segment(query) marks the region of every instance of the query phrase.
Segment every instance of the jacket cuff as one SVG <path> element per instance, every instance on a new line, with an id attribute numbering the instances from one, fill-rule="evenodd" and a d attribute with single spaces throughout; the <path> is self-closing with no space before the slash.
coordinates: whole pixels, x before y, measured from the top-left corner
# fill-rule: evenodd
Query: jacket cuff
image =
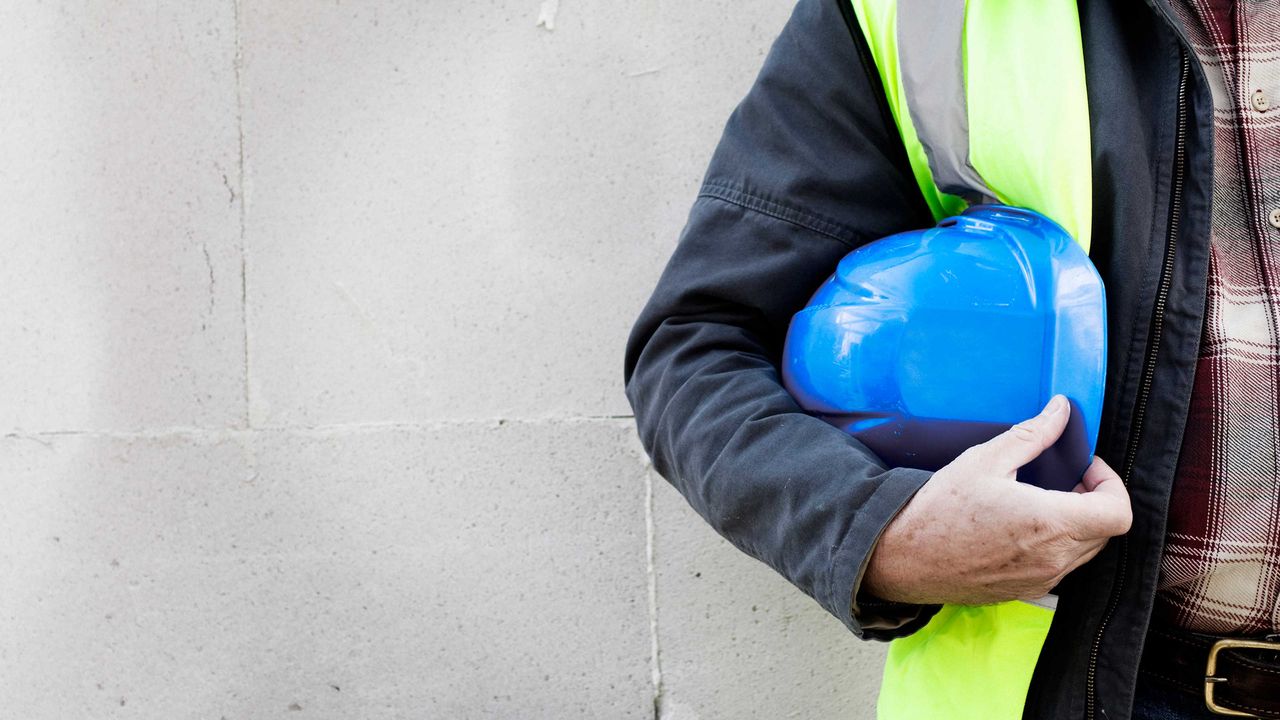
<path id="1" fill-rule="evenodd" d="M 832 555 L 827 597 L 824 604 L 857 636 L 864 639 L 885 641 L 911 634 L 925 625 L 939 609 L 941 605 L 921 605 L 882 601 L 860 591 L 862 580 L 876 543 L 886 527 L 931 476 L 929 471 L 906 468 L 896 468 L 887 471 L 880 486 L 856 512 L 841 543 Z"/>

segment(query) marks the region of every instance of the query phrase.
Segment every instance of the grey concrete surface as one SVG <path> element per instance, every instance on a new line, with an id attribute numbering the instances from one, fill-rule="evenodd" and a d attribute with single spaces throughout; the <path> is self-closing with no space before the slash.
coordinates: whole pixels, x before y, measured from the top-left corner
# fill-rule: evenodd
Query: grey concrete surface
<path id="1" fill-rule="evenodd" d="M 228 427 L 244 425 L 244 356 L 237 197 L 239 177 L 234 73 L 235 29 L 233 8 L 229 3 L 185 6 L 136 2 L 70 2 L 60 5 L 5 1 L 0 4 L 0 232 L 5 253 L 0 266 L 0 341 L 5 349 L 5 372 L 0 375 L 0 428 L 134 430 L 156 427 Z"/>
<path id="2" fill-rule="evenodd" d="M 765 565 L 736 550 L 706 525 L 670 485 L 653 473 L 656 581 L 663 710 L 671 720 L 700 717 L 757 718 L 844 718 L 855 720 L 875 718 L 874 703 L 886 646 L 865 644 L 850 635 L 837 620 Z"/>
<path id="3" fill-rule="evenodd" d="M 790 10 L 789 3 L 538 0 L 450 3 L 433 0 L 225 0 L 197 3 L 0 2 L 0 300 L 5 369 L 0 380 L 0 718 L 225 718 L 870 718 L 883 648 L 861 645 L 788 583 L 718 538 L 645 463 L 621 388 L 622 343 L 679 233 L 715 140 Z"/>
<path id="4" fill-rule="evenodd" d="M 779 3 L 560 3 L 554 31 L 536 27 L 515 2 L 459 5 L 408 1 L 362 5 L 246 1 L 243 12 L 245 161 L 249 177 L 246 219 L 254 423 L 269 425 L 506 416 L 613 415 L 629 412 L 617 381 L 625 333 L 682 222 L 720 126 L 757 71 L 762 52 L 788 11 Z"/>
<path id="5" fill-rule="evenodd" d="M 6 592 L 0 594 L 5 642 L 0 647 L 0 704 L 6 717 L 283 717 L 294 704 L 318 717 L 619 717 L 652 717 L 644 465 L 625 420 L 589 420 L 534 423 L 454 424 L 408 429 L 234 433 L 144 438 L 76 435 L 0 440 L 0 536 L 5 544 Z"/>

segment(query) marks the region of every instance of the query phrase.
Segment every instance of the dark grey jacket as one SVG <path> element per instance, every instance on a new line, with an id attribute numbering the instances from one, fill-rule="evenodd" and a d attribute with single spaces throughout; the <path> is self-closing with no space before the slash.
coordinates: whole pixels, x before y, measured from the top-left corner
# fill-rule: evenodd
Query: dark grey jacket
<path id="1" fill-rule="evenodd" d="M 937 608 L 853 601 L 867 559 L 882 529 L 930 476 L 922 471 L 886 468 L 866 447 L 834 428 L 801 412 L 779 382 L 778 364 L 787 323 L 843 255 L 863 243 L 896 232 L 933 225 L 915 183 L 868 51 L 844 0 L 801 0 L 749 93 L 730 118 L 677 248 L 630 338 L 626 358 L 627 389 L 643 441 L 656 467 L 707 521 L 734 545 L 777 570 L 863 638 L 886 639 L 917 630 Z M 1204 307 L 1212 169 L 1212 100 L 1202 74 L 1163 0 L 1080 0 L 1091 121 L 1094 180 L 1093 259 L 1106 283 L 1108 297 L 1108 377 L 1098 453 L 1124 476 L 1136 513 L 1132 530 L 1060 585 L 1061 602 L 1027 699 L 1026 718 L 1129 718 L 1141 644 L 1152 608 L 1170 490 L 1189 402 Z"/>

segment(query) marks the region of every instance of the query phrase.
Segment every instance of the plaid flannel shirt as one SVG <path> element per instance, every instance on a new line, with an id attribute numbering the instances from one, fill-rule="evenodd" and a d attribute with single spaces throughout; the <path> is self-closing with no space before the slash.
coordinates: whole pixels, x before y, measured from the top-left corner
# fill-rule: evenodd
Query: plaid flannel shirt
<path id="1" fill-rule="evenodd" d="M 1188 630 L 1223 635 L 1252 635 L 1280 630 L 1280 418 L 1276 413 L 1280 386 L 1280 26 L 1280 0 L 1172 0 L 1211 86 L 1214 98 L 1214 186 L 1207 306 L 1189 416 L 1173 489 L 1156 608 L 1156 622 Z"/>

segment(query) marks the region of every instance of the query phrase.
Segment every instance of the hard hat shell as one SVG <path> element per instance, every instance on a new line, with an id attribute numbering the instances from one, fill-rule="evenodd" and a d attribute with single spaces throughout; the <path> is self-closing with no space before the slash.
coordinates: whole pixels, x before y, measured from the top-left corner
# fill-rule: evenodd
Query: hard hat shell
<path id="1" fill-rule="evenodd" d="M 1071 418 L 1060 441 L 1019 472 L 1019 479 L 1050 489 L 1071 490 L 1091 462 L 1100 422 L 1106 353 L 1105 295 L 1101 278 L 1085 253 L 1059 225 L 1032 210 L 985 204 L 941 221 L 934 228 L 891 235 L 851 251 L 792 321 L 787 334 L 782 366 L 784 384 L 803 408 L 854 435 L 889 465 L 936 470 L 969 448 L 1038 413 L 1055 393 L 1071 400 Z"/>

